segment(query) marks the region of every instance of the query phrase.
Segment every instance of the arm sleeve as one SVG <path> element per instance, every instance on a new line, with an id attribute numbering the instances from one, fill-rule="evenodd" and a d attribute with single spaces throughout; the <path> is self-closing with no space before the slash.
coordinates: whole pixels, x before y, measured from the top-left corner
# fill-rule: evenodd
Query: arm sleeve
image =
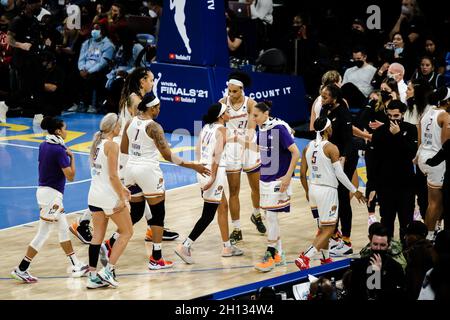
<path id="1" fill-rule="evenodd" d="M 351 182 L 345 174 L 342 167 L 341 163 L 338 161 L 337 161 L 333 163 L 333 167 L 337 178 L 350 192 L 354 193 L 358 190 L 356 188 Z"/>

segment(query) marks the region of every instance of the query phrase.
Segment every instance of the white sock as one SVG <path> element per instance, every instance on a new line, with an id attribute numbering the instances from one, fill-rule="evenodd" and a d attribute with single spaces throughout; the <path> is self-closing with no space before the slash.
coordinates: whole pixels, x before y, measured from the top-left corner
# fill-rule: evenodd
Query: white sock
<path id="1" fill-rule="evenodd" d="M 75 253 L 73 251 L 72 253 L 67 255 L 67 256 L 69 259 L 70 263 L 74 266 L 79 264 L 79 260 L 77 258 Z"/>
<path id="2" fill-rule="evenodd" d="M 105 268 L 110 270 L 114 270 L 115 269 L 115 265 L 108 263 Z"/>
<path id="3" fill-rule="evenodd" d="M 231 247 L 231 243 L 229 239 L 228 241 L 224 242 L 223 241 L 223 246 L 227 248 Z"/>
<path id="4" fill-rule="evenodd" d="M 325 260 L 330 258 L 329 254 L 329 250 L 325 249 L 321 249 L 322 258 Z"/>
<path id="5" fill-rule="evenodd" d="M 304 255 L 309 258 L 313 257 L 318 251 L 317 250 L 312 244 L 305 252 Z"/>
<path id="6" fill-rule="evenodd" d="M 253 216 L 258 217 L 262 216 L 261 215 L 260 212 L 260 208 L 253 208 Z"/>
<path id="7" fill-rule="evenodd" d="M 153 243 L 153 250 L 160 251 L 162 248 L 162 244 L 160 243 Z"/>
<path id="8" fill-rule="evenodd" d="M 112 239 L 113 237 L 116 241 L 119 237 L 121 235 L 117 232 L 114 232 L 112 235 Z"/>
<path id="9" fill-rule="evenodd" d="M 282 242 L 280 238 L 277 240 L 277 249 L 280 255 L 281 255 L 282 251 Z"/>
<path id="10" fill-rule="evenodd" d="M 428 231 L 428 235 L 427 235 L 426 239 L 431 240 L 435 239 L 434 238 L 434 231 Z"/>
<path id="11" fill-rule="evenodd" d="M 194 241 L 189 238 L 186 238 L 184 242 L 183 241 L 183 246 L 187 248 L 190 248 Z"/>
<path id="12" fill-rule="evenodd" d="M 95 278 L 97 275 L 97 271 L 95 270 L 93 271 L 89 271 L 89 277 L 91 278 Z"/>
<path id="13" fill-rule="evenodd" d="M 79 222 L 85 221 L 88 220 L 86 221 L 91 221 L 91 219 L 92 215 L 90 210 L 88 209 L 86 209 L 83 214 L 79 220 Z"/>
<path id="14" fill-rule="evenodd" d="M 240 220 L 239 219 L 237 220 L 233 220 L 232 223 L 234 227 L 234 229 L 236 229 L 240 230 L 241 228 Z"/>

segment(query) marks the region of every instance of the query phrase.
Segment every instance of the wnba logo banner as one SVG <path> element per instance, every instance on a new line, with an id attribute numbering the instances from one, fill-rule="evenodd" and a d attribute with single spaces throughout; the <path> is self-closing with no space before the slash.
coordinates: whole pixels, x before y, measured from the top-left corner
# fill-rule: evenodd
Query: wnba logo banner
<path id="1" fill-rule="evenodd" d="M 223 1 L 213 0 L 169 0 L 164 2 L 163 14 L 161 19 L 160 36 L 158 40 L 157 60 L 161 62 L 209 66 L 217 65 L 224 66 L 228 65 L 228 52 L 226 38 L 226 34 L 224 5 Z"/>

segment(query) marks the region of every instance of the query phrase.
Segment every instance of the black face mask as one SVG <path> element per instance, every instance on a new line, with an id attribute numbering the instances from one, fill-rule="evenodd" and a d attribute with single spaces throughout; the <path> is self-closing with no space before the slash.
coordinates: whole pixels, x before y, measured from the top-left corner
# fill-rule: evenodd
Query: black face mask
<path id="1" fill-rule="evenodd" d="M 406 100 L 407 104 L 407 105 L 409 108 L 413 108 L 415 104 L 415 98 L 413 97 L 411 97 Z"/>
<path id="2" fill-rule="evenodd" d="M 392 97 L 389 92 L 381 90 L 383 91 L 380 92 L 381 98 L 383 103 L 385 103 L 390 100 L 392 99 Z"/>
<path id="3" fill-rule="evenodd" d="M 383 260 L 387 254 L 387 250 L 373 250 L 372 248 L 371 252 L 372 250 L 372 256 L 376 254 L 380 255 L 380 256 Z"/>
<path id="4" fill-rule="evenodd" d="M 322 109 L 326 111 L 328 111 L 332 109 L 334 105 L 330 103 L 324 105 L 322 105 Z"/>
<path id="5" fill-rule="evenodd" d="M 360 68 L 364 65 L 364 61 L 360 60 L 355 60 L 357 61 L 354 61 L 355 67 L 356 65 L 359 69 Z"/>

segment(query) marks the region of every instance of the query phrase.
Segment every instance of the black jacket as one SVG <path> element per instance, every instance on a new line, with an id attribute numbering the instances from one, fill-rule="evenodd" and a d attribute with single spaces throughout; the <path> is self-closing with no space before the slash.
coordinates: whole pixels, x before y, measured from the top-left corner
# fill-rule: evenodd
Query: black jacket
<path id="1" fill-rule="evenodd" d="M 374 155 L 374 183 L 375 189 L 385 188 L 410 187 L 414 185 L 414 166 L 412 161 L 416 155 L 418 135 L 416 126 L 406 122 L 400 123 L 400 132 L 394 135 L 389 130 L 389 121 L 373 132 L 372 139 L 372 143 Z"/>
<path id="2" fill-rule="evenodd" d="M 346 157 L 351 154 L 352 148 L 352 117 L 350 112 L 348 108 L 344 105 L 340 104 L 335 109 L 331 110 L 326 114 L 327 110 L 322 109 L 320 116 L 326 116 L 331 121 L 332 125 L 332 135 L 329 140 L 329 141 L 337 146 L 341 156 Z"/>

